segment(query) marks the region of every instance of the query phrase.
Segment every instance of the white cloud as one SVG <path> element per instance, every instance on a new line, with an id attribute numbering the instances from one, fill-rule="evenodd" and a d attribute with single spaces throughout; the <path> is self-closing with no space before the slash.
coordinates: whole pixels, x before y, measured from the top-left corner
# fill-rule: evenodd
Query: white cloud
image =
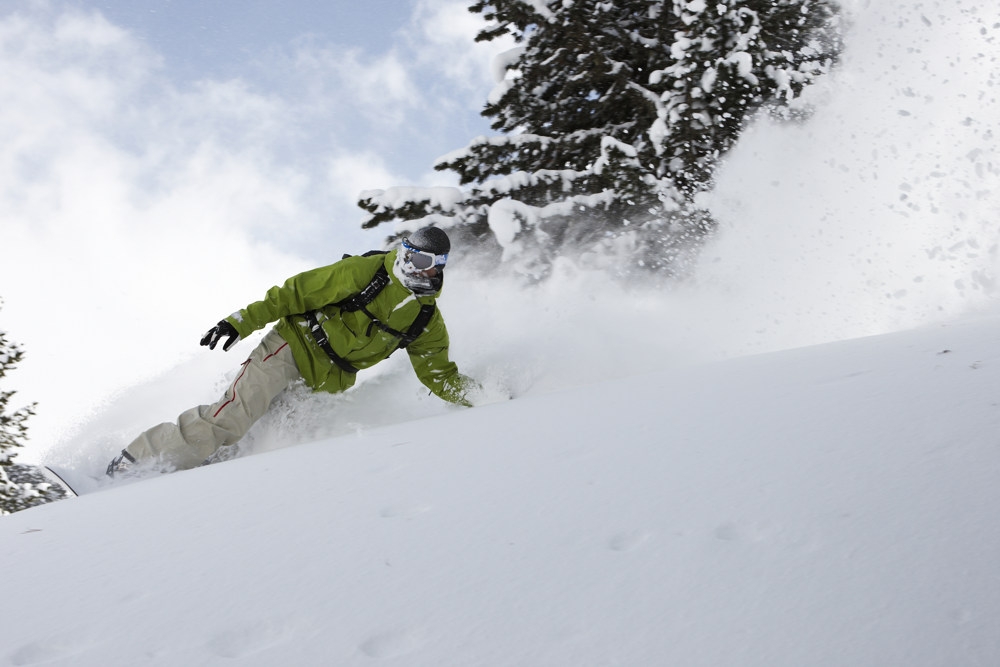
<path id="1" fill-rule="evenodd" d="M 231 83 L 205 83 L 189 91 L 174 91 L 159 78 L 159 60 L 128 35 L 94 13 L 60 12 L 43 8 L 35 13 L 12 15 L 1 20 L 0 85 L 0 219 L 4 220 L 0 253 L 0 295 L 4 297 L 3 324 L 25 347 L 28 355 L 13 379 L 25 400 L 42 400 L 31 430 L 44 439 L 112 390 L 167 368 L 195 350 L 199 331 L 305 264 L 281 248 L 280 234 L 294 234 L 294 224 L 310 218 L 304 204 L 308 176 L 273 158 L 273 147 L 280 134 L 282 105 Z"/>
<path id="2" fill-rule="evenodd" d="M 407 118 L 406 112 L 420 96 L 419 90 L 406 63 L 400 55 L 393 51 L 373 56 L 357 48 L 345 49 L 326 43 L 319 43 L 310 38 L 297 41 L 289 72 L 297 85 L 297 90 L 289 92 L 293 95 L 302 95 L 306 107 L 317 107 L 324 113 L 328 113 L 331 107 L 343 113 L 375 119 L 383 124 L 398 125 Z"/>
<path id="3" fill-rule="evenodd" d="M 403 177 L 393 173 L 387 166 L 383 157 L 372 152 L 358 153 L 344 153 L 330 159 L 329 170 L 330 187 L 340 199 L 356 203 L 359 195 L 362 191 L 382 187 L 387 183 L 396 183 Z"/>
<path id="4" fill-rule="evenodd" d="M 412 22 L 407 32 L 408 43 L 415 52 L 415 57 L 422 67 L 429 67 L 439 74 L 443 74 L 448 85 L 461 91 L 461 103 L 470 109 L 481 109 L 493 84 L 491 70 L 493 60 L 496 55 L 510 49 L 514 43 L 509 36 L 489 42 L 475 42 L 475 37 L 486 25 L 481 16 L 468 11 L 468 3 L 461 0 L 418 0 Z"/>

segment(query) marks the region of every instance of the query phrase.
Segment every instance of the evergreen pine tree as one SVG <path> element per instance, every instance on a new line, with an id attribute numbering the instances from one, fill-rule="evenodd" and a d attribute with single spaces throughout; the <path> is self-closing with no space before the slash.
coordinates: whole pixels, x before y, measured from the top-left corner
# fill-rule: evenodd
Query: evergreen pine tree
<path id="1" fill-rule="evenodd" d="M 440 159 L 435 169 L 455 171 L 463 188 L 460 196 L 442 197 L 438 191 L 374 191 L 363 194 L 359 205 L 370 213 L 365 228 L 388 222 L 413 221 L 412 227 L 433 223 L 489 241 L 492 237 L 527 273 L 543 273 L 549 259 L 560 251 L 601 250 L 592 258 L 606 257 L 620 266 L 622 253 L 636 264 L 660 270 L 676 271 L 678 256 L 712 229 L 713 223 L 697 205 L 697 195 L 711 188 L 720 159 L 734 144 L 752 116 L 764 109 L 788 117 L 791 102 L 834 63 L 840 47 L 834 0 L 480 0 L 469 8 L 490 22 L 476 40 L 491 40 L 510 34 L 519 45 L 506 64 L 507 76 L 482 111 L 499 135 L 476 139 L 466 148 Z"/>
<path id="2" fill-rule="evenodd" d="M 50 501 L 55 497 L 41 478 L 34 478 L 24 473 L 13 460 L 17 449 L 22 446 L 27 434 L 27 419 L 34 414 L 34 404 L 8 412 L 8 404 L 15 391 L 0 391 L 0 514 L 7 514 Z M 23 352 L 20 347 L 8 341 L 6 334 L 0 330 L 0 380 L 22 360 Z"/>

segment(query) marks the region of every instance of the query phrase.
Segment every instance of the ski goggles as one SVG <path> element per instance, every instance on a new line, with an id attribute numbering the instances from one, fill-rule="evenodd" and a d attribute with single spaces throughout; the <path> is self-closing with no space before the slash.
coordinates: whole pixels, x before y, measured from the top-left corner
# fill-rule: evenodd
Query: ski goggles
<path id="1" fill-rule="evenodd" d="M 401 245 L 405 252 L 403 259 L 416 269 L 422 271 L 427 270 L 433 267 L 444 267 L 448 258 L 448 252 L 440 255 L 426 252 L 409 245 L 408 240 L 404 238 Z"/>

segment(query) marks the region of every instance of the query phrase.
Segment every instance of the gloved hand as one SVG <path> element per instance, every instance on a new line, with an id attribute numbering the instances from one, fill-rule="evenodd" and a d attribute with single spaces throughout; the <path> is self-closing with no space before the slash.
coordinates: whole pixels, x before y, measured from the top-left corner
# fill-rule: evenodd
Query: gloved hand
<path id="1" fill-rule="evenodd" d="M 240 336 L 232 324 L 226 320 L 222 320 L 202 337 L 200 344 L 214 350 L 219 341 L 225 337 L 229 337 L 223 344 L 223 350 L 227 351 L 240 340 Z"/>

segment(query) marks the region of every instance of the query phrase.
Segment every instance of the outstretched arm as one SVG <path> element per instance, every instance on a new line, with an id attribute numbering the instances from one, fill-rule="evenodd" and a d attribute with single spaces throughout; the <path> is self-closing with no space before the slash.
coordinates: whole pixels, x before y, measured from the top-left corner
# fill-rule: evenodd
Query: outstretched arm
<path id="1" fill-rule="evenodd" d="M 449 357 L 449 337 L 439 310 L 419 338 L 407 348 L 414 369 L 420 381 L 436 395 L 444 400 L 469 407 L 473 405 L 470 399 L 481 387 L 477 381 L 460 373 L 457 366 Z"/>
<path id="2" fill-rule="evenodd" d="M 356 293 L 368 284 L 375 267 L 382 257 L 374 260 L 362 257 L 351 257 L 334 264 L 310 270 L 289 278 L 283 285 L 271 287 L 262 300 L 252 303 L 229 316 L 206 334 L 207 342 L 202 343 L 212 347 L 212 338 L 218 343 L 218 337 L 231 335 L 226 325 L 235 332 L 238 338 L 246 338 L 252 333 L 286 316 L 304 313 L 341 300 Z M 228 349 L 236 340 L 224 344 L 224 349 Z"/>

